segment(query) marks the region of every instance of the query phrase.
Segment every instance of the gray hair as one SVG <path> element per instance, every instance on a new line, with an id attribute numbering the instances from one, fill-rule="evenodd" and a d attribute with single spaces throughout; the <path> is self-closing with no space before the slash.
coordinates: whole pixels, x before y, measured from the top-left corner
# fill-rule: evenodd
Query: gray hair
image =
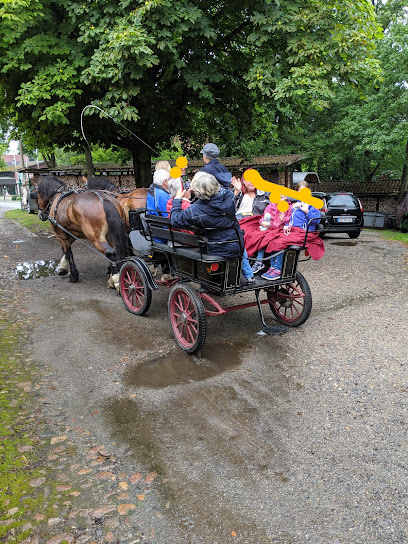
<path id="1" fill-rule="evenodd" d="M 191 183 L 191 188 L 199 200 L 209 200 L 213 196 L 218 194 L 220 189 L 220 185 L 217 180 L 213 175 L 206 172 L 199 171 L 195 174 Z"/>
<path id="2" fill-rule="evenodd" d="M 174 198 L 177 192 L 181 187 L 181 178 L 170 178 L 170 180 L 168 182 L 168 191 L 171 197 Z"/>
<path id="3" fill-rule="evenodd" d="M 308 188 L 310 187 L 307 181 L 305 180 L 301 180 L 296 186 L 296 190 L 298 191 L 302 188 Z"/>
<path id="4" fill-rule="evenodd" d="M 164 182 L 168 180 L 170 176 L 169 172 L 164 169 L 159 169 L 154 172 L 153 177 L 153 182 L 155 185 L 162 186 Z"/>
<path id="5" fill-rule="evenodd" d="M 155 165 L 155 170 L 163 169 L 169 172 L 170 172 L 171 168 L 171 167 L 170 163 L 166 160 L 161 160 L 163 161 L 158 161 Z"/>

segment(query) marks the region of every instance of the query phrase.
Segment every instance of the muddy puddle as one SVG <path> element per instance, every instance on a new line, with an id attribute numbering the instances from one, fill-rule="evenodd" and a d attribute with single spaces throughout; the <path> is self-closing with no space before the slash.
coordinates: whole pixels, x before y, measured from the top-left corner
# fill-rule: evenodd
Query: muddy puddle
<path id="1" fill-rule="evenodd" d="M 38 260 L 40 261 L 26 262 L 22 262 L 18 264 L 15 268 L 15 272 L 17 279 L 21 280 L 25 280 L 43 278 L 57 275 L 57 270 L 59 261 L 55 260 Z"/>
<path id="2" fill-rule="evenodd" d="M 160 354 L 142 365 L 138 365 L 129 370 L 124 380 L 126 386 L 140 386 L 152 388 L 162 388 L 172 385 L 177 385 L 201 381 L 238 367 L 242 363 L 244 350 L 249 347 L 249 340 L 242 340 L 233 342 L 220 342 L 208 343 L 202 351 L 200 357 L 191 356 L 176 348 L 169 353 Z"/>
<path id="3" fill-rule="evenodd" d="M 363 241 L 359 240 L 352 240 L 348 241 L 344 241 L 330 242 L 330 245 L 345 246 L 356 246 L 356 245 L 364 243 Z"/>
<path id="4" fill-rule="evenodd" d="M 176 526 L 187 533 L 186 542 L 227 544 L 232 529 L 242 536 L 241 543 L 268 542 L 270 510 L 264 515 L 262 499 L 257 505 L 255 497 L 267 497 L 272 488 L 278 493 L 285 489 L 289 481 L 282 437 L 288 432 L 288 410 L 281 405 L 285 397 L 282 375 L 274 372 L 258 383 L 246 379 L 226 384 L 201 382 L 193 386 L 181 388 L 175 396 L 171 390 L 149 389 L 131 398 L 112 398 L 104 403 L 103 413 L 112 432 L 112 438 L 123 446 L 124 452 L 148 470 L 158 472 L 157 482 L 165 516 Z M 278 388 L 270 387 L 270 380 L 277 381 L 281 382 Z"/>

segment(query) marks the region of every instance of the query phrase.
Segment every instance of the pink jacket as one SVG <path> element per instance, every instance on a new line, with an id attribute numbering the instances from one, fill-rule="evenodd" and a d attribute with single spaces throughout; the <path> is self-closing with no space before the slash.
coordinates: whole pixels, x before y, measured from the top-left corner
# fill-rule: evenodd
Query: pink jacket
<path id="1" fill-rule="evenodd" d="M 280 212 L 277 207 L 277 203 L 270 203 L 266 208 L 262 217 L 259 221 L 259 225 L 263 220 L 264 222 L 264 217 L 267 212 L 271 215 L 271 224 L 269 228 L 277 228 L 282 227 L 290 221 L 292 210 L 292 206 L 289 202 L 289 209 L 285 212 Z"/>

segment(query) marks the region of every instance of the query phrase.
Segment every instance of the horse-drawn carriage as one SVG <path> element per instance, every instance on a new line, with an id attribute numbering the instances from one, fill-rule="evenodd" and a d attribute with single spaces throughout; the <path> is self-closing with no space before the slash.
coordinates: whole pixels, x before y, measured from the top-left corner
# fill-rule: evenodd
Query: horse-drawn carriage
<path id="1" fill-rule="evenodd" d="M 231 311 L 257 306 L 264 332 L 270 334 L 280 334 L 304 323 L 309 317 L 312 306 L 311 292 L 307 281 L 297 269 L 300 253 L 306 249 L 308 230 L 307 226 L 302 245 L 290 245 L 281 251 L 284 255 L 281 276 L 273 281 L 256 278 L 255 283 L 241 282 L 242 257 L 229 258 L 207 253 L 209 229 L 190 228 L 188 232 L 171 227 L 170 218 L 149 214 L 145 207 L 129 209 L 129 196 L 122 195 L 123 203 L 119 203 L 113 194 L 105 191 L 69 191 L 59 179 L 49 176 L 41 179 L 36 196 L 40 212 L 40 218 L 50 220 L 63 249 L 64 256 L 61 262 L 70 266 L 70 280 L 76 282 L 79 277 L 73 258 L 71 247 L 73 241 L 84 239 L 91 241 L 94 247 L 87 246 L 109 260 L 109 268 L 117 277 L 119 271 L 118 285 L 125 307 L 134 314 L 141 316 L 147 312 L 152 301 L 152 293 L 162 283 L 171 288 L 168 304 L 169 319 L 176 342 L 187 353 L 194 354 L 202 348 L 206 340 L 207 317 L 222 315 Z M 225 297 L 254 291 L 255 301 L 223 308 L 219 301 Z M 268 327 L 265 322 L 262 307 L 266 303 L 281 326 Z M 150 267 L 161 267 L 168 277 L 163 281 L 156 281 Z M 236 225 L 237 239 L 217 243 L 242 243 L 237 221 Z M 125 245 L 128 238 L 126 230 L 130 231 L 129 237 L 132 243 L 132 251 Z"/>
<path id="2" fill-rule="evenodd" d="M 253 285 L 240 280 L 242 258 L 231 259 L 207 254 L 207 229 L 192 228 L 188 233 L 172 227 L 169 218 L 146 214 L 144 209 L 130 211 L 131 238 L 135 255 L 126 259 L 121 266 L 119 283 L 121 296 L 128 311 L 140 316 L 147 312 L 152 301 L 152 292 L 158 288 L 158 283 L 164 283 L 171 287 L 168 302 L 168 311 L 171 328 L 177 344 L 187 353 L 194 354 L 202 348 L 206 340 L 207 322 L 206 318 L 257 305 L 265 333 L 280 334 L 304 323 L 309 317 L 312 306 L 311 292 L 307 281 L 297 269 L 300 254 L 305 248 L 307 230 L 303 246 L 290 246 L 285 249 L 281 277 L 274 281 L 257 278 Z M 255 301 L 223 308 L 217 299 L 246 292 L 255 292 Z M 283 326 L 268 327 L 265 322 L 262 309 L 264 304 L 268 304 L 274 316 Z M 151 271 L 152 265 L 161 267 L 170 273 L 171 278 L 157 283 Z M 241 240 L 237 231 L 237 239 L 232 242 Z"/>

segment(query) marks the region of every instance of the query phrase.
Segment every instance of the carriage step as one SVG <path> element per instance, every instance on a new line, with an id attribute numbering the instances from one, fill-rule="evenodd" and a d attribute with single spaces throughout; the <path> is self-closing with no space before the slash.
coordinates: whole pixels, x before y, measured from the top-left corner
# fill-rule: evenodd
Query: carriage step
<path id="1" fill-rule="evenodd" d="M 289 331 L 291 327 L 287 327 L 282 325 L 277 325 L 275 326 L 266 326 L 257 334 L 262 335 L 267 335 L 265 334 L 272 335 L 280 335 L 285 333 Z"/>

